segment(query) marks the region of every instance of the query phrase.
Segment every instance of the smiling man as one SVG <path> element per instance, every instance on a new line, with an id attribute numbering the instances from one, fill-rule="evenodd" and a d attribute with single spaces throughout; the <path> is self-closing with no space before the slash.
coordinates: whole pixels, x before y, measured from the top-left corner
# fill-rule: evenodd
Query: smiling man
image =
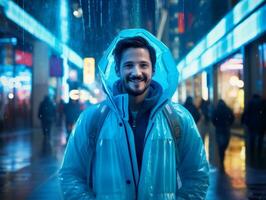
<path id="1" fill-rule="evenodd" d="M 136 199 L 145 200 L 154 199 L 158 200 L 187 199 L 204 199 L 208 186 L 208 165 L 201 139 L 193 119 L 187 110 L 178 104 L 174 104 L 170 101 L 177 82 L 172 76 L 177 74 L 174 62 L 170 62 L 172 57 L 167 48 L 148 32 L 142 29 L 128 31 L 134 36 L 124 37 L 122 32 L 119 36 L 114 48 L 107 52 L 103 59 L 114 56 L 114 63 L 108 59 L 104 62 L 100 62 L 109 80 L 114 80 L 114 75 L 118 78 L 112 83 L 113 89 L 112 96 L 108 93 L 109 99 L 95 106 L 90 107 L 81 115 L 69 140 L 60 172 L 60 181 L 65 199 L 121 199 L 125 200 Z M 176 122 L 180 130 L 180 137 L 176 138 L 176 132 L 171 125 Z M 154 80 L 157 68 L 160 72 L 158 80 Z M 110 73 L 109 67 L 114 67 L 115 74 Z M 107 107 L 107 114 L 103 115 L 103 107 Z M 97 134 L 92 130 L 97 126 Z M 95 140 L 95 145 L 90 144 Z M 173 120 L 173 112 L 175 117 Z"/>

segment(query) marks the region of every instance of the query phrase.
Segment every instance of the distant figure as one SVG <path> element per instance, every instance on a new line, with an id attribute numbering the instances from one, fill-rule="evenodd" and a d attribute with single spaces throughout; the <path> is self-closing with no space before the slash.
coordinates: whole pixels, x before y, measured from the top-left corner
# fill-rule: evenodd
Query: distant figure
<path id="1" fill-rule="evenodd" d="M 266 114 L 265 101 L 262 100 L 261 96 L 254 94 L 246 106 L 243 113 L 241 120 L 242 124 L 243 124 L 247 127 L 248 135 L 248 149 L 249 155 L 251 159 L 258 158 L 260 158 L 262 152 L 263 144 L 263 139 L 265 130 L 266 118 Z"/>
<path id="2" fill-rule="evenodd" d="M 8 102 L 5 106 L 4 111 L 4 127 L 5 127 L 9 130 L 14 129 L 16 126 L 16 121 L 15 106 L 15 102 L 14 98 L 10 99 L 11 98 L 8 98 Z"/>
<path id="3" fill-rule="evenodd" d="M 81 106 L 78 100 L 73 100 L 71 98 L 67 104 L 66 103 L 64 108 L 65 118 L 65 122 L 67 134 L 67 141 L 69 137 L 75 123 L 79 116 L 82 111 Z"/>
<path id="4" fill-rule="evenodd" d="M 211 100 L 206 100 L 202 99 L 200 105 L 200 112 L 202 117 L 201 118 L 199 122 L 199 129 L 203 142 L 205 141 L 205 138 L 207 134 L 211 134 L 212 130 L 211 131 L 212 126 L 211 122 L 212 108 L 210 101 Z"/>
<path id="5" fill-rule="evenodd" d="M 43 100 L 40 104 L 39 107 L 38 116 L 41 121 L 42 130 L 44 135 L 45 136 L 49 137 L 50 136 L 52 124 L 55 119 L 56 115 L 56 111 L 54 103 L 52 101 L 48 95 L 46 96 L 45 96 Z"/>
<path id="6" fill-rule="evenodd" d="M 57 104 L 57 126 L 61 127 L 63 123 L 64 111 L 64 109 L 65 103 L 63 99 L 60 99 L 58 103 Z"/>
<path id="7" fill-rule="evenodd" d="M 220 99 L 216 107 L 213 112 L 212 119 L 213 125 L 215 126 L 216 132 L 216 141 L 218 146 L 218 150 L 221 163 L 221 170 L 224 171 L 224 162 L 225 152 L 228 146 L 230 138 L 230 128 L 232 125 L 234 121 L 234 117 L 235 118 L 232 110 L 228 107 L 224 101 Z"/>
<path id="8" fill-rule="evenodd" d="M 190 96 L 188 96 L 184 104 L 184 107 L 190 112 L 193 117 L 193 118 L 196 123 L 197 124 L 200 118 L 200 113 L 196 106 L 195 106 L 193 102 L 193 98 Z"/>
<path id="9" fill-rule="evenodd" d="M 4 127 L 4 102 L 3 97 L 0 93 L 0 132 L 3 131 Z"/>

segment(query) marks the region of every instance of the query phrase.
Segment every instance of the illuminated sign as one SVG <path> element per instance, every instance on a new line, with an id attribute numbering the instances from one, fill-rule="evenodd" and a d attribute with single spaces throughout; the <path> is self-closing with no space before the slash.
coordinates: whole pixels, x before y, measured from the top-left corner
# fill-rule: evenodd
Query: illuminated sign
<path id="1" fill-rule="evenodd" d="M 66 10 L 64 10 L 63 6 L 65 6 L 66 1 L 62 6 L 61 10 L 62 25 L 61 29 L 62 37 L 63 41 L 62 42 L 57 39 L 52 33 L 43 26 L 29 14 L 24 10 L 18 6 L 15 2 L 8 0 L 0 0 L 0 6 L 3 6 L 3 10 L 7 18 L 8 18 L 19 26 L 21 27 L 37 38 L 43 41 L 53 48 L 60 54 L 69 59 L 69 61 L 70 61 L 76 65 L 81 68 L 83 63 L 82 62 L 82 58 L 65 44 L 64 41 L 67 40 L 68 36 L 65 31 L 67 31 L 68 26 L 67 21 L 64 16 L 62 16 L 64 14 L 66 14 Z"/>
<path id="2" fill-rule="evenodd" d="M 86 58 L 84 59 L 83 76 L 83 80 L 84 84 L 92 84 L 94 82 L 95 78 L 95 59 L 93 58 Z"/>
<path id="3" fill-rule="evenodd" d="M 247 1 L 242 1 L 228 14 L 217 24 L 213 30 L 204 37 L 188 55 L 182 60 L 178 63 L 177 67 L 180 71 L 180 82 L 194 75 L 200 71 L 214 64 L 228 56 L 228 55 L 237 51 L 242 46 L 253 40 L 258 37 L 265 32 L 266 28 L 266 23 L 264 23 L 266 14 L 266 5 L 263 6 L 254 12 L 253 12 L 256 7 L 250 3 L 251 4 L 246 4 L 246 2 L 252 2 L 249 0 Z M 240 17 L 236 17 L 236 20 L 230 21 L 232 13 L 240 15 L 243 22 L 235 25 L 236 21 L 239 22 Z M 239 69 L 243 67 L 242 64 L 235 64 L 230 66 L 227 65 L 226 69 L 230 68 Z M 251 5 L 244 9 L 240 9 L 240 7 L 243 8 L 243 2 L 245 6 L 246 5 Z M 256 2 L 256 6 L 263 2 L 258 0 Z M 247 13 L 252 13 L 251 15 L 247 17 Z M 227 28 L 230 27 L 231 29 Z"/>
<path id="4" fill-rule="evenodd" d="M 17 64 L 21 64 L 26 65 L 30 67 L 32 66 L 32 54 L 30 53 L 19 50 L 16 50 L 15 53 L 15 60 Z"/>
<path id="5" fill-rule="evenodd" d="M 185 17 L 183 12 L 179 12 L 181 13 L 178 13 L 178 33 L 184 33 L 185 31 Z"/>
<path id="6" fill-rule="evenodd" d="M 49 63 L 50 71 L 50 76 L 53 77 L 62 77 L 63 75 L 63 59 L 55 55 L 51 55 Z"/>

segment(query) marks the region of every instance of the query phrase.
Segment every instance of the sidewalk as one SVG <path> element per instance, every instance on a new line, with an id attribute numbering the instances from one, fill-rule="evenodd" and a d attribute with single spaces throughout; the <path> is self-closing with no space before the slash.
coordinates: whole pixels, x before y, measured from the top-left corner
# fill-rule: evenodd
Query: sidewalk
<path id="1" fill-rule="evenodd" d="M 245 200 L 249 199 L 260 200 L 266 200 L 266 184 L 250 185 L 248 192 L 245 188 L 239 189 L 234 188 L 231 183 L 232 179 L 226 174 L 220 172 L 214 168 L 211 168 L 210 173 L 210 186 L 207 195 L 206 200 Z M 63 200 L 56 174 L 53 174 L 52 176 L 32 192 L 28 199 L 29 200 Z M 252 175 L 254 179 L 254 177 L 260 178 L 265 180 L 265 172 L 260 173 L 256 170 L 254 170 Z"/>
<path id="2" fill-rule="evenodd" d="M 27 199 L 32 200 L 61 200 L 62 196 L 57 179 L 56 173 L 59 168 L 63 155 L 65 147 L 65 135 L 62 131 L 55 129 L 49 141 L 43 137 L 40 130 L 24 130 L 0 135 L 0 160 L 1 164 L 0 183 L 0 187 L 1 199 L 8 200 L 23 200 Z M 210 186 L 207 195 L 207 200 L 245 200 L 249 198 L 254 200 L 259 199 L 266 200 L 266 172 L 262 170 L 257 170 L 245 167 L 245 148 L 243 139 L 232 136 L 226 155 L 226 173 L 221 172 L 212 166 L 210 172 Z"/>

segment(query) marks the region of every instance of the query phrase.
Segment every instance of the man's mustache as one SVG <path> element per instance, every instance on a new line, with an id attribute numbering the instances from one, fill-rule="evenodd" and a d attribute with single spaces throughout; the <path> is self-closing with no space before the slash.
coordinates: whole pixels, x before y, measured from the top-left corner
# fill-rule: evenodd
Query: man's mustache
<path id="1" fill-rule="evenodd" d="M 136 80 L 140 81 L 148 79 L 144 76 L 131 76 L 127 79 L 130 80 L 135 81 Z"/>

